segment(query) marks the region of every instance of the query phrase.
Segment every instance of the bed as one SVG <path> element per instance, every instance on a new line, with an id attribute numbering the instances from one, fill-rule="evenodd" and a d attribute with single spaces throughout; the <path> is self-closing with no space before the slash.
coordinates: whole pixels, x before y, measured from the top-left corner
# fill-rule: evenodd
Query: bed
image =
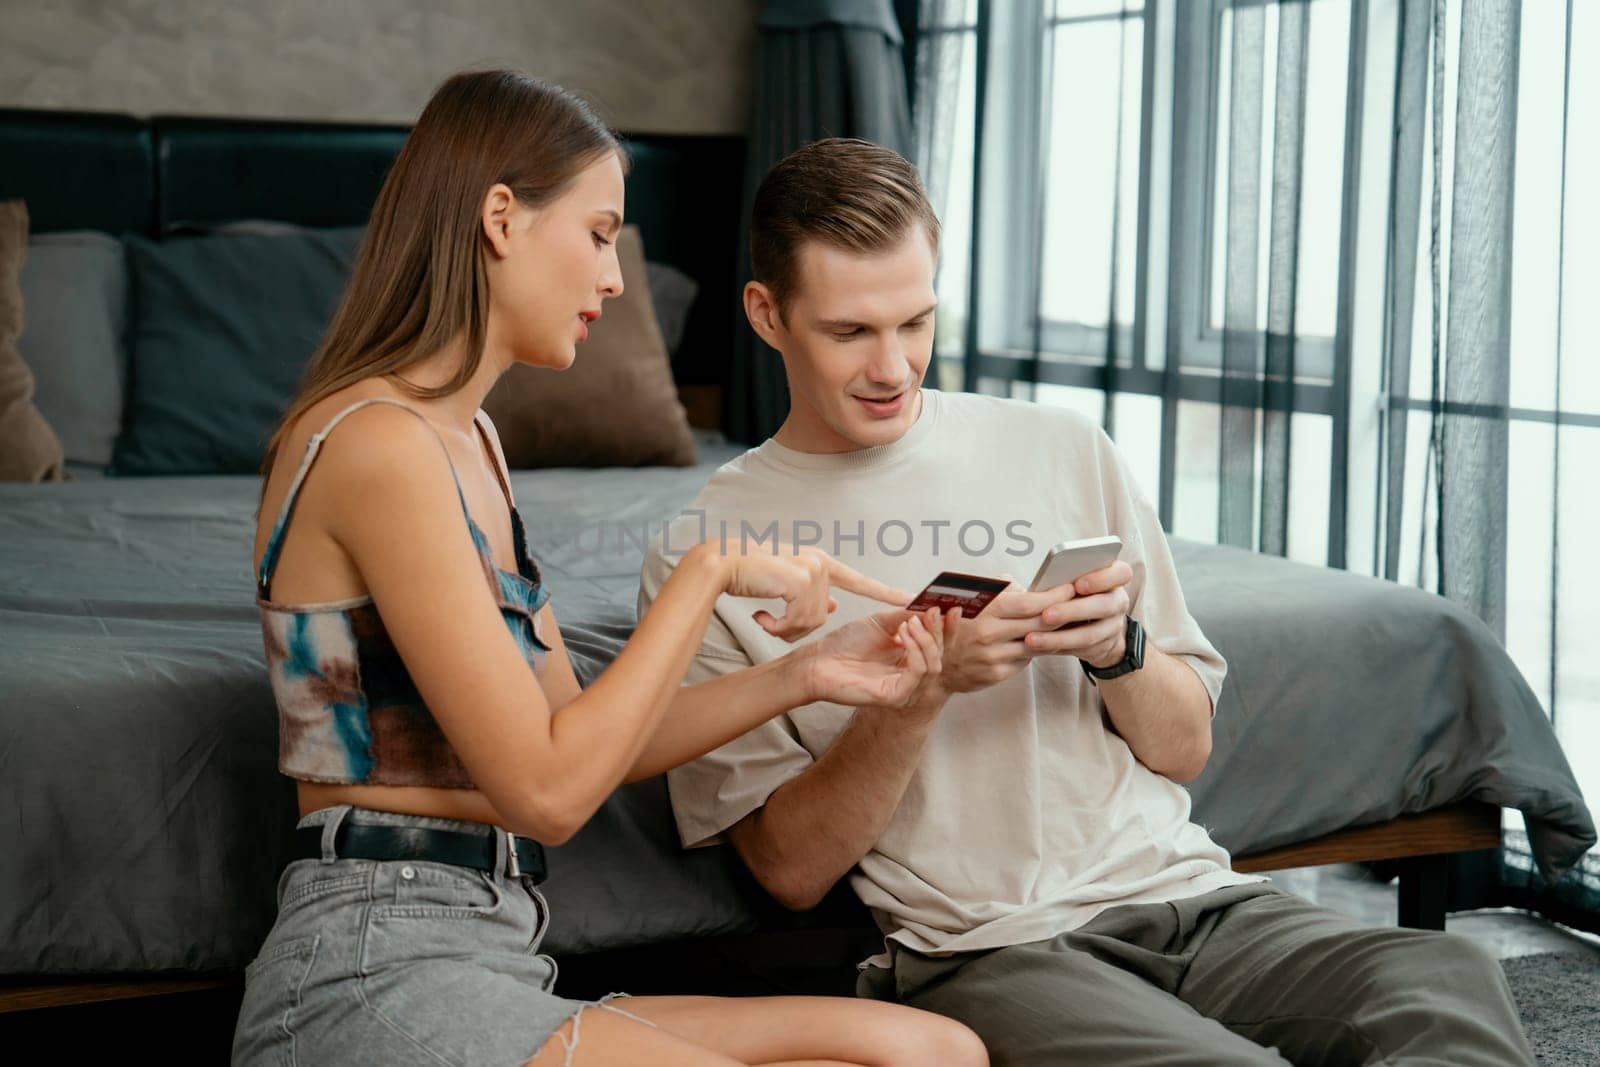
<path id="1" fill-rule="evenodd" d="M 0 856 L 0 1010 L 234 984 L 269 926 L 294 818 L 293 786 L 276 774 L 276 718 L 264 671 L 248 556 L 258 484 L 251 476 L 79 480 L 69 484 L 0 486 Z M 1443 855 L 1496 846 L 1502 808 L 1521 811 L 1537 861 L 1548 875 L 1572 863 L 1595 842 L 1594 824 L 1539 703 L 1486 627 L 1441 598 L 1388 583 L 1207 545 L 1175 543 L 1180 575 L 1194 615 L 1231 664 L 1207 772 L 1191 785 L 1197 819 L 1250 870 L 1371 859 L 1403 859 L 1402 920 L 1443 925 Z M 0 197 L 28 195 L 44 228 L 157 231 L 171 218 L 282 217 L 317 226 L 359 220 L 403 131 L 388 129 L 0 112 L 0 147 L 28 146 L 29 167 L 0 177 Z M 549 949 L 580 979 L 588 962 L 640 990 L 696 986 L 683 946 L 702 946 L 708 970 L 744 951 L 787 953 L 835 983 L 873 937 L 865 913 L 839 892 L 814 913 L 788 915 L 761 892 L 728 848 L 679 850 L 662 778 L 622 788 L 575 839 L 551 852 Z M 631 631 L 642 546 L 739 447 L 702 429 L 697 466 L 517 471 L 511 479 L 581 680 L 601 672 Z M 731 262 L 685 217 L 716 217 L 711 233 L 731 247 L 742 146 L 727 138 L 638 138 L 628 208 L 651 247 L 714 293 L 731 289 Z M 734 303 L 704 297 L 696 305 L 675 372 L 686 389 L 716 388 Z M 328 168 L 365 176 L 329 197 L 296 194 Z M 647 969 L 669 949 L 676 964 L 628 983 L 628 959 Z M 262 177 L 260 159 L 291 159 Z M 75 199 L 100 215 L 73 214 Z"/>

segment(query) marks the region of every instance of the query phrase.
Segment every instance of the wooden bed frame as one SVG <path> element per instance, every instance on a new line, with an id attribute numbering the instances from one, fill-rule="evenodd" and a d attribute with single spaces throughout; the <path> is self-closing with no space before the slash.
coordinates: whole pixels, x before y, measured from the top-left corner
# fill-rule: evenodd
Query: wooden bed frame
<path id="1" fill-rule="evenodd" d="M 1399 860 L 1398 925 L 1424 929 L 1443 930 L 1448 886 L 1447 857 L 1453 853 L 1498 847 L 1500 840 L 1500 808 L 1474 801 L 1333 833 L 1308 841 L 1235 858 L 1233 868 L 1252 873 L 1335 864 L 1387 860 Z M 83 979 L 0 981 L 0 1013 L 214 990 L 236 990 L 242 986 L 242 974 L 231 972 L 205 975 L 136 975 Z"/>
<path id="2" fill-rule="evenodd" d="M 1500 844 L 1501 808 L 1487 804 L 1467 802 L 1389 821 L 1336 832 L 1309 841 L 1235 858 L 1233 868 L 1250 873 L 1345 863 L 1399 860 L 1398 925 L 1420 929 L 1443 930 L 1448 896 L 1448 856 L 1453 853 L 1495 848 Z"/>

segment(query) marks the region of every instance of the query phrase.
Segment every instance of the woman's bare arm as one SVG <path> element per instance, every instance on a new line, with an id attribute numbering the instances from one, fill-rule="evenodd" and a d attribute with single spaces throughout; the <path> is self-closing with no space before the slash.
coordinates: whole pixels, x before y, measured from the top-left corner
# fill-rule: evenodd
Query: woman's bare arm
<path id="1" fill-rule="evenodd" d="M 410 414 L 378 404 L 348 417 L 360 430 L 332 436 L 317 469 L 328 501 L 328 531 L 356 564 L 425 703 L 489 803 L 506 827 L 555 845 L 571 836 L 633 767 L 665 713 L 702 638 L 716 598 L 728 585 L 727 561 L 708 548 L 690 550 L 612 667 L 556 715 L 489 595 L 461 508 L 446 455 L 431 430 Z"/>

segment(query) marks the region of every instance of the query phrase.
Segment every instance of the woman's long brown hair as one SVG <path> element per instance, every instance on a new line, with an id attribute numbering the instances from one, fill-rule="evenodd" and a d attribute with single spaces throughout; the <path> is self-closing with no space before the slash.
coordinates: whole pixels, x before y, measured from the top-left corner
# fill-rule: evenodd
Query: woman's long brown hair
<path id="1" fill-rule="evenodd" d="M 558 198 L 583 170 L 610 151 L 627 160 L 617 139 L 584 102 L 566 90 L 506 69 L 460 73 L 444 82 L 429 101 L 401 149 L 381 189 L 339 307 L 267 449 L 262 474 L 270 473 L 280 447 L 299 414 L 328 396 L 363 379 L 394 374 L 463 337 L 466 356 L 452 380 L 430 389 L 396 382 L 418 399 L 448 395 L 462 388 L 480 366 L 487 330 L 488 284 L 480 211 L 489 188 L 503 182 L 525 206 L 538 208 Z"/>

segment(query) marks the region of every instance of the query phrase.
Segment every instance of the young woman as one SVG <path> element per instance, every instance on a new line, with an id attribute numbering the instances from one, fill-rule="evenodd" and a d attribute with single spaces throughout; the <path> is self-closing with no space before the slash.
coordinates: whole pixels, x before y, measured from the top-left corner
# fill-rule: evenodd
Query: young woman
<path id="1" fill-rule="evenodd" d="M 840 998 L 639 998 L 591 1005 L 554 995 L 555 964 L 537 951 L 550 917 L 539 891 L 545 845 L 565 842 L 621 783 L 651 776 L 706 752 L 780 712 L 818 700 L 871 706 L 880 715 L 931 697 L 948 620 L 888 610 L 838 629 L 777 661 L 680 689 L 719 594 L 784 600 L 784 614 L 757 613 L 763 627 L 792 641 L 817 628 L 833 607 L 832 586 L 898 605 L 907 598 L 817 552 L 733 555 L 706 544 L 689 550 L 614 664 L 581 692 L 511 498 L 496 435 L 478 406 L 511 362 L 563 369 L 621 281 L 612 242 L 622 221 L 624 157 L 614 137 L 570 94 L 508 71 L 451 77 L 429 102 L 382 188 L 343 303 L 269 450 L 255 554 L 267 660 L 280 711 L 280 769 L 299 783 L 298 857 L 280 879 L 278 921 L 248 972 L 233 1054 L 236 1063 L 653 1064 L 820 1063 L 973 1065 L 988 1062 L 980 1041 L 958 1023 L 898 1006 Z"/>

